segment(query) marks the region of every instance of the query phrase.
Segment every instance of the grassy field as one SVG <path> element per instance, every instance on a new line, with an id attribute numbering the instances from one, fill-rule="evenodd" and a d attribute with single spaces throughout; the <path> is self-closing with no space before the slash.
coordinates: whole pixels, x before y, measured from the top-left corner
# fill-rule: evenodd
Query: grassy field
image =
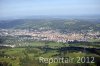
<path id="1" fill-rule="evenodd" d="M 8 64 L 7 66 L 63 66 L 65 65 L 74 66 L 75 63 L 76 65 L 77 58 L 74 62 L 74 64 L 69 64 L 53 63 L 50 64 L 46 63 L 39 63 L 39 57 L 49 58 L 56 57 L 71 57 L 76 58 L 77 56 L 81 57 L 85 57 L 89 56 L 90 57 L 92 56 L 98 58 L 96 59 L 100 58 L 100 55 L 95 54 L 91 53 L 85 53 L 80 51 L 74 50 L 69 51 L 65 50 L 67 51 L 63 51 L 61 52 L 57 50 L 57 49 L 61 47 L 77 46 L 81 46 L 81 44 L 75 44 L 77 45 L 73 44 L 70 44 L 72 45 L 62 43 L 52 42 L 45 42 L 33 41 L 35 42 L 31 42 L 29 46 L 25 46 L 25 45 L 21 47 L 11 48 L 0 49 L 0 62 L 2 62 Z M 45 47 L 47 44 L 49 48 L 52 48 L 56 50 L 48 49 L 46 50 L 42 48 L 41 49 L 36 47 Z M 94 62 L 93 64 L 89 64 L 89 66 L 96 66 L 96 65 Z"/>

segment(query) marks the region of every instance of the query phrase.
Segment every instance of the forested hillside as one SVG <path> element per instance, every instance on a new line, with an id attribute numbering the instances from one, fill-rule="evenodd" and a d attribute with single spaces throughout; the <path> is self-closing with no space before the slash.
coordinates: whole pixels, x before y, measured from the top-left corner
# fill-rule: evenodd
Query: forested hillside
<path id="1" fill-rule="evenodd" d="M 100 28 L 100 24 L 99 20 L 92 20 L 88 19 L 90 20 L 85 19 L 87 20 L 83 19 L 85 20 L 81 19 L 18 19 L 14 20 L 8 20 L 2 21 L 4 20 L 0 21 L 0 28 L 5 28 L 5 29 L 9 28 L 20 29 L 51 29 L 56 30 L 54 29 L 67 30 L 71 30 L 69 31 L 73 30 L 71 31 L 76 30 L 78 31 L 83 30 L 91 30 L 98 31 Z"/>

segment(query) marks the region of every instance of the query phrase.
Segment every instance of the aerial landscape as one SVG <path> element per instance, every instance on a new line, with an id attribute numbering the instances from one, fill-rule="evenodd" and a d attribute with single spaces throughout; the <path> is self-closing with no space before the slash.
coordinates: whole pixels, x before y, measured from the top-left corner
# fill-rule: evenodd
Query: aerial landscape
<path id="1" fill-rule="evenodd" d="M 25 0 L 14 0 L 16 1 L 10 0 L 0 0 L 0 66 L 100 66 L 100 1 L 98 0 L 89 0 L 85 1 L 79 0 L 69 0 L 71 1 L 64 0 L 60 1 L 62 0 L 29 0 L 31 1 Z"/>

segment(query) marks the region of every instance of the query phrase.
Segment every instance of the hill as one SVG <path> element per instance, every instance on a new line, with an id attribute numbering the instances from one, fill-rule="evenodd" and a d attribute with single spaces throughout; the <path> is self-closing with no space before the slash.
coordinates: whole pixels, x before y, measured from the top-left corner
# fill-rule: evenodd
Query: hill
<path id="1" fill-rule="evenodd" d="M 67 30 L 68 31 L 74 31 L 89 30 L 100 31 L 100 24 L 99 20 L 95 19 L 61 19 L 53 18 L 51 19 L 23 19 L 9 20 L 1 20 L 0 23 L 0 28 L 6 29 L 10 28 L 9 29 L 11 28 L 16 29 L 30 29 L 45 30 L 51 29 L 54 30 L 58 30 L 56 29 L 63 31 Z"/>

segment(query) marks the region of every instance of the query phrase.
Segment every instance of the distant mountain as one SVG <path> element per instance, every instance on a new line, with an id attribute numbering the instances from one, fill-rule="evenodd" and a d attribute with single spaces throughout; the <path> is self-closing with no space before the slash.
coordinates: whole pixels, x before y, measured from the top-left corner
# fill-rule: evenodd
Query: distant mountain
<path id="1" fill-rule="evenodd" d="M 76 31 L 77 29 L 77 31 L 84 30 L 91 30 L 100 31 L 100 23 L 99 19 L 62 19 L 58 18 L 60 19 L 56 18 L 47 18 L 45 19 L 23 19 L 9 20 L 1 20 L 0 23 L 0 28 L 9 29 L 7 28 L 11 29 L 9 28 L 18 29 L 42 29 L 40 30 L 45 29 L 50 29 L 57 30 L 55 29 L 65 30 L 69 30 L 74 31 L 72 30 Z"/>

